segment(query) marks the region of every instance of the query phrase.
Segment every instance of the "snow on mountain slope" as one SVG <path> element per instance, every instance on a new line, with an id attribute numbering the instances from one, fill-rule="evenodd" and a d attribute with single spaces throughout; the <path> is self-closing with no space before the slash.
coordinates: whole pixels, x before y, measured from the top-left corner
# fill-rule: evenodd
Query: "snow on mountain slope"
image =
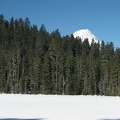
<path id="1" fill-rule="evenodd" d="M 85 41 L 83 40 L 88 39 L 90 45 L 92 42 L 92 40 L 95 40 L 93 41 L 97 43 L 100 42 L 101 43 L 100 39 L 99 41 L 98 38 L 95 37 L 95 36 L 90 30 L 86 29 L 81 29 L 83 30 L 79 30 L 73 33 L 74 37 L 77 38 L 75 37 L 81 38 L 82 41 Z"/>

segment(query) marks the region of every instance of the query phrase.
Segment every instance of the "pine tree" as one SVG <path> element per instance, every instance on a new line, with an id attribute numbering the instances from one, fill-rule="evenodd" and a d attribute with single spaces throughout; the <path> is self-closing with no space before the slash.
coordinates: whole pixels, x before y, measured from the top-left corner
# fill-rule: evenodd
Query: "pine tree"
<path id="1" fill-rule="evenodd" d="M 51 76 L 51 67 L 49 55 L 46 53 L 44 57 L 43 71 L 43 75 L 41 89 L 42 94 L 51 94 L 52 93 L 52 89 Z"/>

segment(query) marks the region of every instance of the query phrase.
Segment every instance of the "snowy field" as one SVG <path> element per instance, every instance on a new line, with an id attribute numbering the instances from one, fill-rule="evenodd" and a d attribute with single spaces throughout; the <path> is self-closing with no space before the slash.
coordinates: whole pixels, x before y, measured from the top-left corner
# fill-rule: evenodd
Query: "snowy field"
<path id="1" fill-rule="evenodd" d="M 120 97 L 109 97 L 91 96 L 70 96 L 50 95 L 28 95 L 0 94 L 0 120 L 25 120 L 120 120 Z"/>

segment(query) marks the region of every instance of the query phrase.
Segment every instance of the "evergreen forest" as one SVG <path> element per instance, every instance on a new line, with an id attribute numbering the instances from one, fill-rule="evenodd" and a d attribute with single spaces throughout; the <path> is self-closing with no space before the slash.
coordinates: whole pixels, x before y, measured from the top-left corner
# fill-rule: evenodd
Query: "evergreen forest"
<path id="1" fill-rule="evenodd" d="M 94 39 L 90 45 L 87 39 L 82 42 L 80 38 L 74 38 L 72 34 L 71 35 L 61 36 L 61 35 L 58 29 L 50 33 L 48 33 L 43 23 L 40 28 L 37 28 L 37 25 L 31 25 L 29 18 L 25 18 L 25 21 L 21 18 L 17 19 L 11 18 L 8 20 L 5 19 L 3 15 L 0 15 L 0 93 L 31 94 L 42 94 L 77 95 L 97 95 L 116 96 L 120 96 L 120 48 L 114 48 L 114 44 L 112 42 L 105 44 L 103 40 L 100 45 L 100 43 L 94 43 Z"/>

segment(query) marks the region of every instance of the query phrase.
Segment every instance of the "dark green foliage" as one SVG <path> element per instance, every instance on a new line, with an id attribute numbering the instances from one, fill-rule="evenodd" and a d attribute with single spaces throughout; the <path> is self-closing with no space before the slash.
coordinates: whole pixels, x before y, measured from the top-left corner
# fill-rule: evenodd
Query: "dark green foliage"
<path id="1" fill-rule="evenodd" d="M 0 93 L 11 93 L 34 94 L 57 94 L 82 95 L 80 94 L 87 95 L 120 95 L 120 48 L 114 49 L 114 46 L 112 42 L 105 44 L 103 40 L 101 44 L 97 43 L 94 43 L 94 39 L 90 46 L 87 38 L 83 43 L 79 38 L 74 38 L 73 35 L 69 36 L 63 36 L 62 38 L 58 29 L 49 34 L 46 30 L 44 25 L 41 25 L 40 29 L 38 30 L 36 25 L 31 26 L 29 19 L 22 20 L 22 18 L 14 20 L 13 16 L 9 21 L 5 20 L 3 15 L 0 15 Z"/>

